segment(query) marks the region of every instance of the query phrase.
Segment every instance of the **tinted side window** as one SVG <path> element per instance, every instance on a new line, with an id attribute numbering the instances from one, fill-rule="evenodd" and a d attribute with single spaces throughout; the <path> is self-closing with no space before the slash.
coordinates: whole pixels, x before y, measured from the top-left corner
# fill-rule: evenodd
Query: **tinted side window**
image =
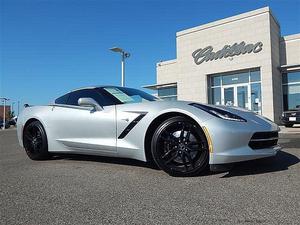
<path id="1" fill-rule="evenodd" d="M 75 91 L 71 93 L 70 92 L 70 96 L 68 100 L 68 105 L 74 105 L 78 106 L 78 99 L 81 98 L 85 98 L 83 97 L 89 98 L 87 97 L 94 99 L 99 105 L 104 106 L 113 105 L 110 101 L 102 96 L 100 92 L 97 91 L 97 89 L 85 89 L 81 90 Z"/>
<path id="2" fill-rule="evenodd" d="M 60 97 L 55 100 L 55 104 L 66 104 L 69 97 L 69 94 L 65 94 L 67 95 L 64 95 Z"/>
<path id="3" fill-rule="evenodd" d="M 71 92 L 69 98 L 67 102 L 68 105 L 73 105 L 78 106 L 78 99 L 84 96 L 81 95 L 81 94 L 83 90 L 81 90 L 77 91 Z"/>

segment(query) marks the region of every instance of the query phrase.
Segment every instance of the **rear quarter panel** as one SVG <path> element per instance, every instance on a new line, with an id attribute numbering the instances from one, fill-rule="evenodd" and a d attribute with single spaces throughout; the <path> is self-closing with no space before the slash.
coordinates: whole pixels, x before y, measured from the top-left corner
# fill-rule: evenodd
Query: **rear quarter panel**
<path id="1" fill-rule="evenodd" d="M 52 106 L 31 106 L 33 107 L 28 107 L 23 110 L 20 114 L 17 121 L 17 133 L 18 139 L 20 146 L 24 147 L 23 144 L 23 131 L 24 127 L 26 124 L 30 119 L 34 119 L 39 120 L 42 124 L 46 132 L 46 135 L 49 131 L 49 128 L 46 122 L 50 115 L 51 109 L 52 111 Z"/>

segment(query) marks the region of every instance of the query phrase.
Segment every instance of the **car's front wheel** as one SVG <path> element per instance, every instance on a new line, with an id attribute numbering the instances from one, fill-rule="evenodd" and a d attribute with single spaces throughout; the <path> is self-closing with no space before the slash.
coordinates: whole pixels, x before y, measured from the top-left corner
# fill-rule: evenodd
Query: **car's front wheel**
<path id="1" fill-rule="evenodd" d="M 29 157 L 30 158 L 34 160 L 39 160 L 48 159 L 50 156 L 48 152 L 48 146 L 46 133 L 42 125 L 39 121 L 33 121 L 24 128 L 23 135 L 23 144 L 26 152 Z"/>
<path id="2" fill-rule="evenodd" d="M 208 144 L 205 136 L 202 130 L 197 123 L 187 118 L 180 116 L 173 117 L 166 120 L 157 128 L 153 136 L 151 144 L 151 148 L 153 159 L 162 170 L 173 176 L 192 176 L 197 175 L 204 171 L 208 164 L 208 158 L 209 154 L 208 149 Z"/>

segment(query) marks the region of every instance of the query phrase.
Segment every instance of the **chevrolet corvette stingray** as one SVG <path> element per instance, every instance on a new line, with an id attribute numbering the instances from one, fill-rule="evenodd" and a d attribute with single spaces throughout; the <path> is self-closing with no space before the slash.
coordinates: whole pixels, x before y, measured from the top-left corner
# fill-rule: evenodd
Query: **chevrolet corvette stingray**
<path id="1" fill-rule="evenodd" d="M 137 160 L 154 162 L 160 168 L 172 176 L 191 176 L 199 174 L 209 165 L 212 170 L 231 163 L 273 156 L 280 150 L 278 143 L 278 126 L 269 120 L 252 112 L 238 108 L 203 104 L 187 101 L 162 101 L 151 95 L 136 89 L 113 86 L 93 86 L 74 90 L 56 99 L 53 104 L 42 106 L 30 106 L 25 108 L 19 116 L 17 123 L 17 129 L 19 142 L 31 159 L 36 160 L 47 159 L 53 155 L 61 153 L 96 155 L 137 159 Z"/>

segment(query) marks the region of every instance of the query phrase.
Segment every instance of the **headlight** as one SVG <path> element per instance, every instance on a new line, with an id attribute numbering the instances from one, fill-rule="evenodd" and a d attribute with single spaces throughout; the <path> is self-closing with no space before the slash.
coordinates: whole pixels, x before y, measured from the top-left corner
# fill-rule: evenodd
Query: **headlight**
<path id="1" fill-rule="evenodd" d="M 243 122 L 247 122 L 247 120 L 237 115 L 222 109 L 211 107 L 209 106 L 196 103 L 193 103 L 189 104 L 204 111 L 210 114 L 223 119 L 232 121 Z"/>
<path id="2" fill-rule="evenodd" d="M 285 115 L 283 111 L 282 116 L 283 118 Z"/>

